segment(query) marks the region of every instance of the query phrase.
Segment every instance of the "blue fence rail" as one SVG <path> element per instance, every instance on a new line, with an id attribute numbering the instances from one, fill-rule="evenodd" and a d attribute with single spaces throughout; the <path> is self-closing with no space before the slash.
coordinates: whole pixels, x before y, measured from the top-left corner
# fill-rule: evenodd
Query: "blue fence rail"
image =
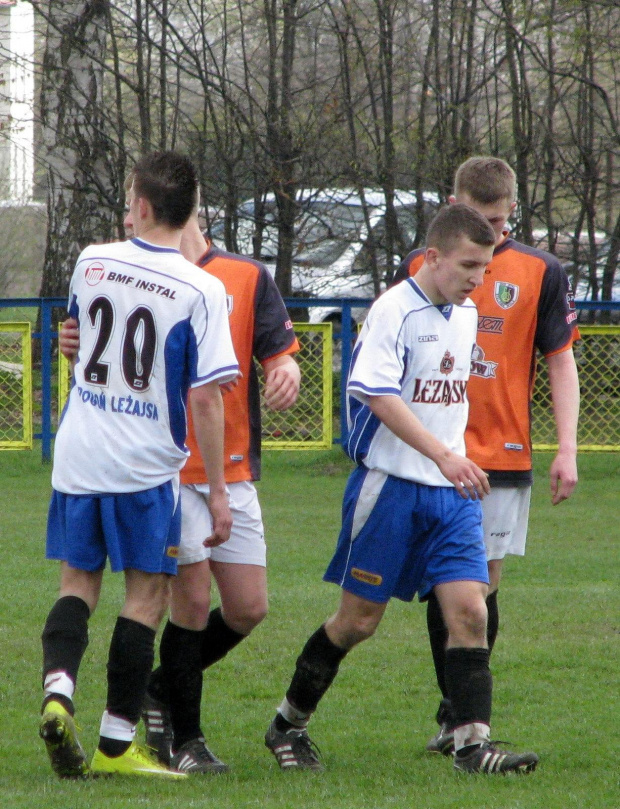
<path id="1" fill-rule="evenodd" d="M 42 448 L 42 460 L 47 463 L 51 458 L 51 450 L 54 433 L 52 426 L 52 406 L 53 348 L 57 335 L 56 325 L 52 321 L 53 309 L 60 309 L 66 311 L 66 298 L 8 298 L 0 300 L 0 309 L 13 308 L 40 308 L 40 330 L 33 333 L 33 339 L 40 340 L 41 372 L 41 432 L 35 433 L 34 437 L 41 440 Z M 349 365 L 354 334 L 352 310 L 371 306 L 372 300 L 355 298 L 286 298 L 285 302 L 288 308 L 335 307 L 341 310 L 341 331 L 333 333 L 335 338 L 341 341 L 342 372 L 346 372 Z M 576 308 L 581 311 L 620 311 L 620 301 L 576 301 Z M 340 442 L 346 437 L 346 406 L 345 385 L 340 384 L 340 436 L 336 441 Z"/>

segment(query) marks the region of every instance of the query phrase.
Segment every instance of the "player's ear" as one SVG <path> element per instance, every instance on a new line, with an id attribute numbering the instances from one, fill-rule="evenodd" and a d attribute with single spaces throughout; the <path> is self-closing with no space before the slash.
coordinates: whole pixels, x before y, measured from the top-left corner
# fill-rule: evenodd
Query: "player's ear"
<path id="1" fill-rule="evenodd" d="M 425 259 L 426 263 L 433 267 L 436 265 L 439 256 L 439 252 L 438 248 L 434 247 L 427 247 L 425 254 Z"/>
<path id="2" fill-rule="evenodd" d="M 138 203 L 138 209 L 140 217 L 143 220 L 147 218 L 151 209 L 151 206 L 148 200 L 144 197 L 138 197 L 137 201 Z"/>

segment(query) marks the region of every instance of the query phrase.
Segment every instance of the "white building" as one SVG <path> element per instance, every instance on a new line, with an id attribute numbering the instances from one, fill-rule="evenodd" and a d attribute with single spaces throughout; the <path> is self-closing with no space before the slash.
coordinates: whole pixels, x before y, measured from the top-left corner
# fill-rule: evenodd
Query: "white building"
<path id="1" fill-rule="evenodd" d="M 34 178 L 34 12 L 31 4 L 22 0 L 0 0 L 0 204 L 26 204 L 32 201 Z"/>

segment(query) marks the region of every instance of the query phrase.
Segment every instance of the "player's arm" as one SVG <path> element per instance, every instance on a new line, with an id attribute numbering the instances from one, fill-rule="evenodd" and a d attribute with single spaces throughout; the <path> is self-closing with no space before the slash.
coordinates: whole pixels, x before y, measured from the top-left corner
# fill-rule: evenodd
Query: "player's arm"
<path id="1" fill-rule="evenodd" d="M 443 475 L 452 483 L 463 498 L 481 499 L 490 492 L 487 474 L 472 461 L 451 451 L 429 431 L 426 429 L 401 398 L 395 395 L 368 396 L 368 404 L 371 410 L 398 438 L 430 459 L 437 465 Z"/>
<path id="2" fill-rule="evenodd" d="M 210 492 L 208 502 L 213 524 L 213 533 L 203 542 L 205 546 L 212 547 L 224 543 L 229 537 L 232 524 L 232 517 L 229 506 L 224 475 L 224 411 L 220 386 L 217 380 L 191 389 L 189 396 L 195 434 L 209 482 Z"/>
<path id="3" fill-rule="evenodd" d="M 58 345 L 61 352 L 71 364 L 72 369 L 76 359 L 79 348 L 79 326 L 77 320 L 73 318 L 67 318 L 61 326 Z"/>
<path id="4" fill-rule="evenodd" d="M 552 503 L 555 505 L 570 497 L 577 483 L 578 478 L 576 457 L 577 453 L 577 432 L 580 398 L 578 374 L 572 348 L 566 351 L 551 355 L 546 358 L 558 443 L 558 451 L 550 467 L 550 482 Z"/>
<path id="5" fill-rule="evenodd" d="M 288 408 L 295 404 L 299 393 L 301 375 L 299 367 L 295 359 L 289 353 L 265 360 L 262 364 L 265 375 L 264 396 L 266 405 L 273 410 L 280 411 Z"/>

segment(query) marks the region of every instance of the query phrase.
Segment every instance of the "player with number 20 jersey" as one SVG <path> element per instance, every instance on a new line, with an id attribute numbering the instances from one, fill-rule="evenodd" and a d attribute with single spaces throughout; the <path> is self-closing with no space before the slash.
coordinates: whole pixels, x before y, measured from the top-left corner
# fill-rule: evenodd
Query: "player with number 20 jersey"
<path id="1" fill-rule="evenodd" d="M 187 459 L 187 389 L 213 381 L 226 382 L 238 376 L 238 366 L 230 337 L 225 291 L 221 282 L 190 263 L 176 249 L 158 246 L 135 238 L 127 242 L 87 246 L 78 259 L 70 287 L 68 312 L 80 322 L 80 348 L 74 371 L 75 381 L 57 433 L 52 481 L 53 489 L 68 494 L 119 493 L 143 491 L 172 479 Z"/>

